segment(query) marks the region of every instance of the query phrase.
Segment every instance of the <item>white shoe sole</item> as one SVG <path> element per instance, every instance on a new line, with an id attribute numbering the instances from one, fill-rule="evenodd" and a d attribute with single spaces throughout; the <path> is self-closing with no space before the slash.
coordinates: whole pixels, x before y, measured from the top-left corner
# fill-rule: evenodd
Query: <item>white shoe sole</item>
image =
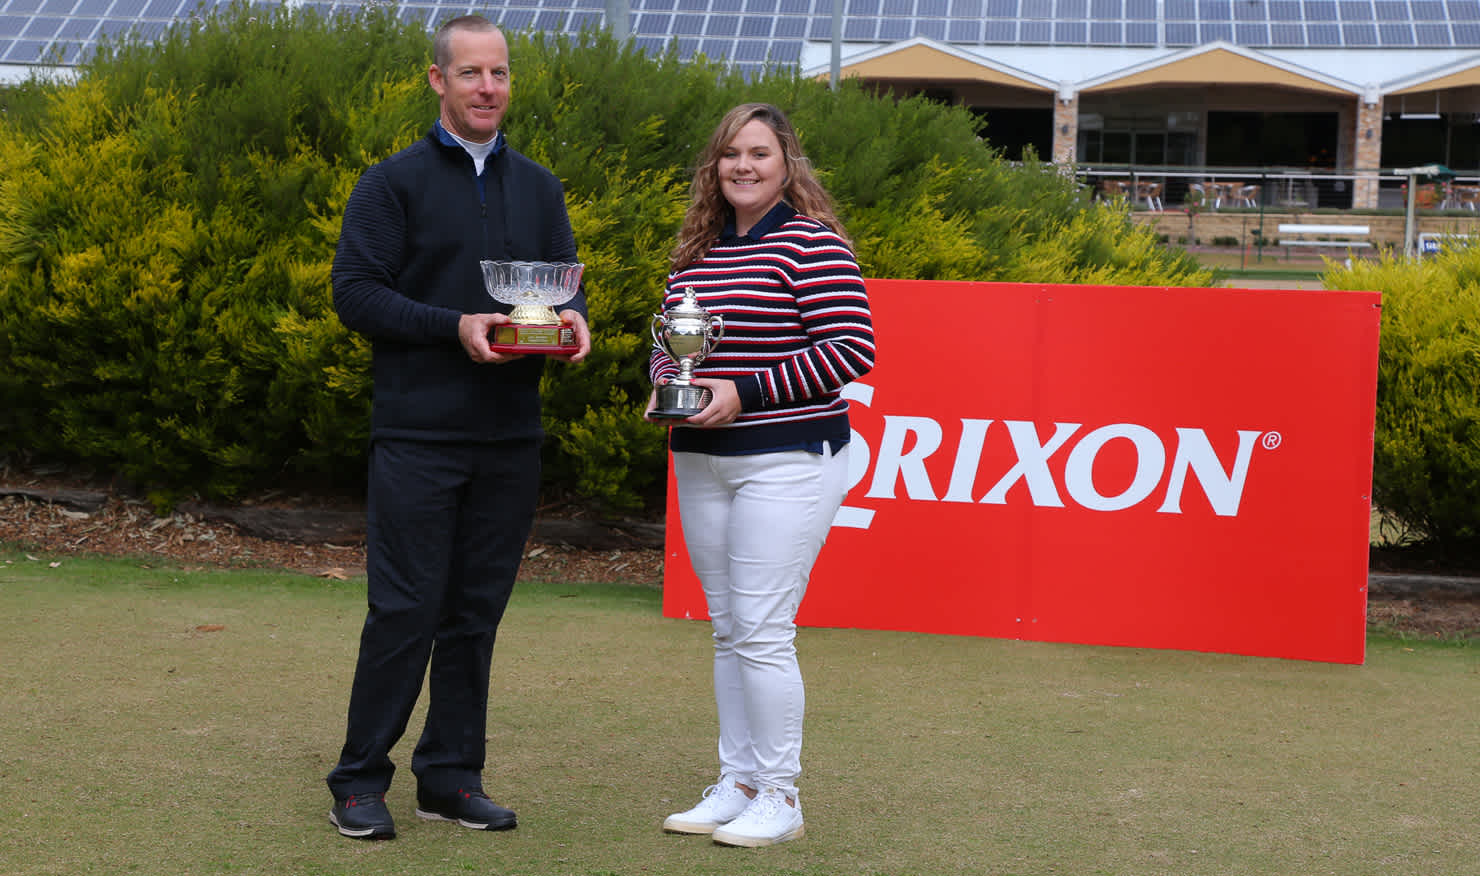
<path id="1" fill-rule="evenodd" d="M 671 816 L 662 825 L 663 832 L 690 835 L 710 835 L 722 825 L 717 823 L 695 822 L 681 820 Z"/>
<path id="2" fill-rule="evenodd" d="M 805 835 L 805 824 L 799 824 L 795 829 L 777 837 L 758 837 L 726 832 L 723 828 L 716 829 L 712 835 L 714 843 L 729 846 L 753 848 L 769 846 L 801 838 Z"/>
<path id="3" fill-rule="evenodd" d="M 497 831 L 513 829 L 517 827 L 517 821 L 504 826 L 495 826 L 486 822 L 471 821 L 447 816 L 434 812 L 418 808 L 415 813 L 421 819 L 431 821 L 441 821 L 454 822 L 463 827 L 476 830 L 484 830 Z"/>
<path id="4" fill-rule="evenodd" d="M 360 829 L 350 828 L 341 825 L 332 810 L 329 815 L 329 821 L 341 835 L 352 838 L 365 838 L 369 837 L 378 838 L 384 837 L 389 838 L 394 837 L 394 832 L 381 830 L 380 828 L 374 827 Z"/>

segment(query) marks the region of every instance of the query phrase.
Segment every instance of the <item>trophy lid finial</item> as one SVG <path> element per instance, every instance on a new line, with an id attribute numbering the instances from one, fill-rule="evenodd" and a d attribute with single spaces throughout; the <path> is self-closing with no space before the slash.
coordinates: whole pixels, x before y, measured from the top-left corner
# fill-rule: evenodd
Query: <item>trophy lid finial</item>
<path id="1" fill-rule="evenodd" d="M 669 314 L 698 318 L 708 313 L 699 303 L 695 290 L 691 285 L 683 287 L 683 300 L 668 310 Z"/>

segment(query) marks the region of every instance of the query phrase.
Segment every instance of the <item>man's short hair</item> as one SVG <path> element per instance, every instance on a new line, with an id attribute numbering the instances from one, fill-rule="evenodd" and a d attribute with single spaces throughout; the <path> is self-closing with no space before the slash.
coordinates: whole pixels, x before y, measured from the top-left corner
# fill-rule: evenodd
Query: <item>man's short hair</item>
<path id="1" fill-rule="evenodd" d="M 499 30 L 496 26 L 484 16 L 475 14 L 454 18 L 441 25 L 434 38 L 434 64 L 443 70 L 452 62 L 450 42 L 452 33 L 456 31 L 487 32 Z"/>

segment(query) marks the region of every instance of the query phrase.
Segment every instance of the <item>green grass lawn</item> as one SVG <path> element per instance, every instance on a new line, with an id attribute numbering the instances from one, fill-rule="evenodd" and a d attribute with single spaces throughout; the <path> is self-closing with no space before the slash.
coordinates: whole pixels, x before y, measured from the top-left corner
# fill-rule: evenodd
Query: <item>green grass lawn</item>
<path id="1" fill-rule="evenodd" d="M 1480 859 L 1480 796 L 1475 779 L 1476 698 L 1480 688 L 1480 649 L 1373 637 L 1362 667 L 1195 653 L 852 630 L 804 629 L 798 639 L 809 696 L 802 793 L 808 836 L 774 849 L 742 850 L 660 833 L 662 817 L 692 804 L 715 770 L 707 624 L 662 618 L 654 588 L 562 582 L 520 585 L 495 652 L 487 786 L 493 798 L 519 811 L 519 830 L 490 835 L 415 819 L 412 776 L 403 768 L 388 799 L 402 835 L 391 843 L 342 839 L 328 824 L 324 777 L 337 754 L 364 602 L 363 581 L 335 582 L 270 571 L 185 571 L 128 561 L 36 556 L 0 548 L 0 788 L 0 874 L 34 874 L 632 874 L 1106 874 L 1188 876 L 1468 874 Z"/>
<path id="2" fill-rule="evenodd" d="M 1265 281 L 1286 280 L 1306 284 L 1318 285 L 1326 264 L 1319 259 L 1307 256 L 1292 260 L 1283 258 L 1278 250 L 1267 249 L 1262 253 L 1255 251 L 1246 253 L 1236 248 L 1201 247 L 1194 252 L 1194 256 L 1203 267 L 1218 269 L 1226 280 L 1235 285 L 1241 280 L 1261 280 Z"/>

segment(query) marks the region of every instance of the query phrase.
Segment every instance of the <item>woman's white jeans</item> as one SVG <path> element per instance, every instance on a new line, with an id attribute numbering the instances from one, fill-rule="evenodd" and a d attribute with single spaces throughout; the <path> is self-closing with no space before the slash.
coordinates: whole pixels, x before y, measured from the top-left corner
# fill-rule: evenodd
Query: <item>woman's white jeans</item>
<path id="1" fill-rule="evenodd" d="M 721 773 L 756 788 L 774 787 L 796 799 L 806 697 L 795 649 L 795 618 L 814 563 L 847 490 L 848 458 L 846 445 L 835 453 L 814 454 L 801 450 L 739 456 L 675 452 L 674 461 L 683 532 L 690 559 L 703 588 L 713 626 L 715 692 L 720 729 L 719 750 Z"/>

